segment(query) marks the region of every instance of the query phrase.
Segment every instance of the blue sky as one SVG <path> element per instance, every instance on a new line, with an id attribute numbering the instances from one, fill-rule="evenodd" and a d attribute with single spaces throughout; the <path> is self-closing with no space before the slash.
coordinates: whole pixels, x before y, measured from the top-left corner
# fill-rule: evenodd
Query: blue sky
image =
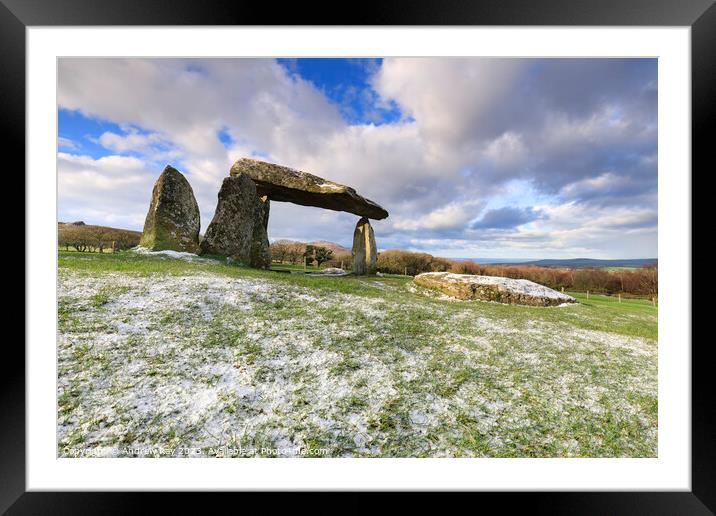
<path id="1" fill-rule="evenodd" d="M 338 106 L 342 117 L 347 124 L 373 124 L 377 125 L 395 123 L 403 116 L 398 105 L 393 101 L 382 102 L 379 96 L 370 83 L 371 78 L 382 64 L 382 59 L 303 58 L 305 59 L 278 59 L 277 62 L 283 66 L 292 74 L 313 84 L 332 102 Z"/>
<path id="2" fill-rule="evenodd" d="M 404 248 L 457 257 L 542 258 L 632 258 L 657 257 L 657 62 L 652 59 L 575 59 L 393 58 L 381 59 L 61 59 L 59 68 L 58 143 L 59 218 L 142 230 L 153 182 L 168 162 L 187 175 L 199 203 L 204 230 L 212 218 L 219 186 L 234 160 L 249 155 L 297 168 L 352 186 L 390 211 L 390 218 L 374 223 L 379 249 Z M 269 230 L 269 238 L 326 239 L 349 246 L 357 217 L 350 214 L 273 202 Z"/>

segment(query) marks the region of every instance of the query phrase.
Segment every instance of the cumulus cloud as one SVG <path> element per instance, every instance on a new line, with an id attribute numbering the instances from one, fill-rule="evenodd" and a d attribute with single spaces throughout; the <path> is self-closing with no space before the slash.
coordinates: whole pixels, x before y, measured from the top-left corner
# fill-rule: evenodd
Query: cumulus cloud
<path id="1" fill-rule="evenodd" d="M 496 138 L 510 128 L 506 122 L 507 114 L 502 101 L 518 89 L 518 79 L 526 65 L 523 60 L 458 58 L 392 58 L 385 60 L 374 81 L 376 89 L 384 98 L 395 100 L 404 112 L 419 122 L 421 129 L 427 137 L 437 158 L 444 158 L 446 148 L 458 149 L 477 140 L 487 140 Z"/>
<path id="2" fill-rule="evenodd" d="M 58 108 L 79 112 L 89 119 L 111 121 L 121 129 L 103 130 L 92 137 L 109 155 L 93 160 L 65 141 L 58 159 L 60 213 L 103 222 L 121 221 L 140 229 L 153 181 L 167 162 L 186 173 L 200 204 L 203 228 L 212 218 L 219 186 L 234 160 L 250 155 L 305 170 L 357 188 L 360 193 L 384 205 L 392 216 L 375 224 L 379 247 L 407 247 L 466 256 L 487 248 L 505 256 L 530 252 L 541 256 L 553 249 L 569 255 L 640 257 L 656 255 L 656 173 L 657 167 L 656 60 L 582 59 L 395 58 L 363 62 L 370 90 L 345 87 L 344 97 L 359 105 L 364 118 L 331 100 L 319 86 L 301 77 L 290 61 L 283 65 L 272 59 L 60 59 Z M 269 231 L 272 236 L 333 240 L 349 246 L 356 216 L 273 202 Z M 529 185 L 522 198 L 501 208 L 488 208 L 513 184 Z M 397 108 L 401 116 L 389 123 L 379 123 L 382 111 Z M 108 202 L 97 202 L 98 193 L 112 190 L 115 195 Z M 626 236 L 625 230 L 639 233 L 640 237 Z"/>
<path id="3" fill-rule="evenodd" d="M 542 188 L 554 192 L 570 182 L 604 172 L 610 164 L 628 168 L 645 153 L 653 153 L 656 146 L 656 96 L 654 86 L 656 71 L 655 61 L 555 59 L 551 60 L 514 59 L 427 59 L 387 59 L 374 83 L 385 97 L 395 99 L 404 111 L 414 116 L 424 134 L 429 137 L 431 154 L 445 163 L 460 161 L 481 171 L 473 177 L 485 189 L 510 178 L 531 178 Z"/>
<path id="4" fill-rule="evenodd" d="M 394 229 L 403 230 L 423 230 L 421 229 L 433 230 L 456 229 L 464 226 L 472 217 L 467 205 L 452 203 L 449 205 L 436 209 L 425 215 L 417 218 L 403 219 L 397 220 L 393 225 Z"/>
<path id="5" fill-rule="evenodd" d="M 157 133 L 142 133 L 136 128 L 130 127 L 125 130 L 125 134 L 120 134 L 109 131 L 104 132 L 94 141 L 109 151 L 121 153 L 137 153 L 145 156 L 153 161 L 162 160 L 167 161 L 182 156 L 181 151 L 175 149 L 171 141 L 163 137 Z"/>
<path id="6" fill-rule="evenodd" d="M 76 155 L 60 152 L 58 156 L 58 195 L 60 206 L 60 220 L 83 220 L 89 223 L 98 222 L 124 227 L 141 229 L 151 196 L 151 190 L 156 177 L 148 171 L 147 163 L 136 157 L 109 155 L 96 159 L 82 155 Z"/>

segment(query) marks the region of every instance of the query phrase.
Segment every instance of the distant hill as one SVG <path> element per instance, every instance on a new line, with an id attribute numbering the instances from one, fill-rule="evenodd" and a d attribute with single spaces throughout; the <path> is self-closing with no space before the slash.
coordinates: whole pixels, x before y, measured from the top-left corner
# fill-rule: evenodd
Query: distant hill
<path id="1" fill-rule="evenodd" d="M 583 258 L 576 258 L 574 259 L 545 259 L 532 261 L 522 262 L 521 265 L 533 265 L 545 267 L 589 268 L 620 267 L 631 267 L 635 268 L 642 267 L 646 265 L 658 264 L 658 258 L 640 259 L 619 259 L 607 260 Z"/>
<path id="2" fill-rule="evenodd" d="M 322 240 L 317 240 L 315 241 L 308 242 L 308 244 L 327 248 L 331 250 L 336 254 L 341 253 L 351 253 L 351 249 L 349 249 L 338 244 L 333 242 Z"/>

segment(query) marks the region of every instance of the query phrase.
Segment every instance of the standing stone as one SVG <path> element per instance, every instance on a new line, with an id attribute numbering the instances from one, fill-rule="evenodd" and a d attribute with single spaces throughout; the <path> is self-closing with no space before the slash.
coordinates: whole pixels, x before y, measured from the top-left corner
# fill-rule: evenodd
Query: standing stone
<path id="1" fill-rule="evenodd" d="M 199 253 L 199 241 L 200 217 L 199 208 L 190 185 L 186 178 L 178 171 L 171 166 L 167 165 L 153 187 L 151 202 L 140 241 L 140 246 L 155 250 L 171 250 L 195 253 Z"/>
<path id="2" fill-rule="evenodd" d="M 370 224 L 368 218 L 362 217 L 357 224 L 354 233 L 352 253 L 353 255 L 353 273 L 357 275 L 375 274 L 376 270 L 377 250 L 373 229 Z"/>
<path id="3" fill-rule="evenodd" d="M 218 197 L 217 207 L 213 218 L 207 229 L 201 244 L 201 253 L 226 256 L 245 264 L 251 264 L 252 246 L 254 239 L 254 230 L 259 212 L 259 200 L 254 182 L 244 174 L 232 177 L 226 177 L 223 181 Z"/>
<path id="4" fill-rule="evenodd" d="M 257 268 L 269 269 L 271 265 L 270 247 L 267 232 L 269 218 L 270 200 L 265 196 L 263 197 L 257 197 L 255 208 L 255 214 L 253 228 L 251 247 L 250 266 Z"/>

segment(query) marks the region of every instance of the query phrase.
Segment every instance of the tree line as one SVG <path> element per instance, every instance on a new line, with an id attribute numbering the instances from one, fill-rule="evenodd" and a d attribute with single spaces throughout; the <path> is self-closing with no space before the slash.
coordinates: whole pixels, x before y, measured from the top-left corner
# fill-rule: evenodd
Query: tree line
<path id="1" fill-rule="evenodd" d="M 658 269 L 656 265 L 649 265 L 637 269 L 611 270 L 600 268 L 558 268 L 516 264 L 502 265 L 480 264 L 465 260 L 452 260 L 433 256 L 429 254 L 399 250 L 387 250 L 378 254 L 377 267 L 380 272 L 385 273 L 415 275 L 425 272 L 449 271 L 455 273 L 506 277 L 516 279 L 526 279 L 559 290 L 563 289 L 571 291 L 601 293 L 610 295 L 623 294 L 636 296 L 653 297 L 658 296 Z"/>
<path id="2" fill-rule="evenodd" d="M 440 272 L 447 271 L 455 273 L 505 277 L 530 280 L 557 290 L 565 289 L 570 291 L 654 297 L 658 295 L 658 269 L 655 264 L 635 269 L 611 270 L 600 268 L 563 268 L 516 264 L 501 265 L 481 264 L 466 260 L 453 260 L 434 256 L 428 253 L 399 250 L 386 250 L 377 255 L 377 270 L 382 273 L 414 276 L 424 272 Z M 61 248 L 83 252 L 98 252 L 127 250 L 138 245 L 141 236 L 140 232 L 75 222 L 58 224 L 58 243 Z M 314 265 L 320 267 L 341 267 L 346 270 L 352 270 L 352 252 L 288 240 L 278 240 L 270 244 L 272 262 Z"/>
<path id="3" fill-rule="evenodd" d="M 68 251 L 73 250 L 80 252 L 94 252 L 117 251 L 129 249 L 138 245 L 141 237 L 140 232 L 95 225 L 90 225 L 79 222 L 72 223 L 58 223 L 58 245 Z"/>
<path id="4" fill-rule="evenodd" d="M 352 257 L 349 251 L 334 250 L 324 246 L 310 244 L 302 242 L 287 240 L 277 240 L 270 244 L 270 250 L 272 261 L 279 263 L 301 264 L 314 265 L 320 267 L 341 267 L 346 270 L 352 270 Z"/>

